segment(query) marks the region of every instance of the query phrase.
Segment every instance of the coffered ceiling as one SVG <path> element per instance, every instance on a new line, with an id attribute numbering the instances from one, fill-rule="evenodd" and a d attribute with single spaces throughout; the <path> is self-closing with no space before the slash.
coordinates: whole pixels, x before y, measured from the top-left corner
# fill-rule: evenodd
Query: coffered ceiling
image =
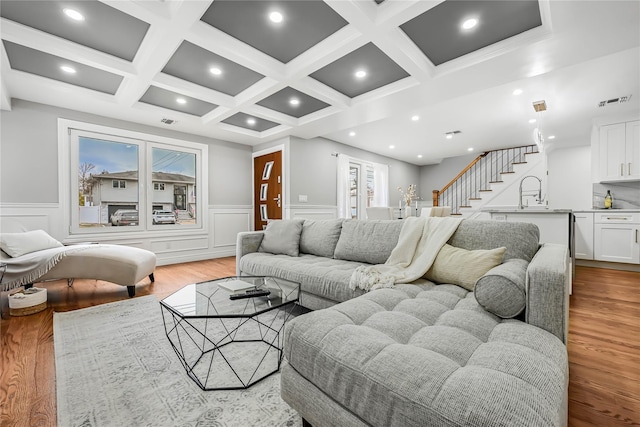
<path id="1" fill-rule="evenodd" d="M 20 1 L 1 0 L 1 107 L 10 111 L 13 97 L 255 146 L 291 135 L 307 139 L 323 137 L 417 164 L 437 163 L 441 158 L 530 143 L 533 127 L 540 126 L 544 135 L 555 135 L 554 145 L 588 143 L 594 117 L 634 112 L 640 110 L 640 1 L 482 0 L 413 1 L 405 0 L 200 1 L 190 0 Z M 537 117 L 531 103 L 543 99 L 547 101 L 548 111 Z M 601 100 L 630 95 L 628 102 L 597 107 Z M 446 132 L 460 131 L 453 139 L 445 139 Z"/>

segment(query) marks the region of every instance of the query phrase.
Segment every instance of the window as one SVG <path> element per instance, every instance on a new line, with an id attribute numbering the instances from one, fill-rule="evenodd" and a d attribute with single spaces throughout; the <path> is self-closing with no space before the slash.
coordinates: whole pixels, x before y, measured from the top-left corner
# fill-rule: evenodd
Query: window
<path id="1" fill-rule="evenodd" d="M 70 221 L 72 234 L 82 233 L 139 232 L 156 229 L 204 228 L 202 209 L 207 185 L 204 164 L 208 156 L 206 145 L 100 126 L 62 120 L 61 122 L 76 124 L 68 128 L 68 144 L 71 162 L 70 167 L 72 171 L 69 182 L 69 190 L 77 197 L 70 197 L 71 209 Z M 167 211 L 174 214 L 175 221 L 160 221 L 152 216 L 155 211 Z"/>
<path id="2" fill-rule="evenodd" d="M 386 165 L 372 163 L 339 154 L 337 172 L 337 195 L 338 215 L 342 218 L 366 219 L 366 207 L 376 206 L 383 207 L 388 205 L 388 166 Z"/>

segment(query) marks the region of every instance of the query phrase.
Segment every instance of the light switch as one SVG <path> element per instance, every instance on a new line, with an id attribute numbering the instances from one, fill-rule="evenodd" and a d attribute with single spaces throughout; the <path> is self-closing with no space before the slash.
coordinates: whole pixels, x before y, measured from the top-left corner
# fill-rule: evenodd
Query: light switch
<path id="1" fill-rule="evenodd" d="M 307 202 L 308 200 L 308 196 L 306 195 L 299 195 L 299 202 Z"/>

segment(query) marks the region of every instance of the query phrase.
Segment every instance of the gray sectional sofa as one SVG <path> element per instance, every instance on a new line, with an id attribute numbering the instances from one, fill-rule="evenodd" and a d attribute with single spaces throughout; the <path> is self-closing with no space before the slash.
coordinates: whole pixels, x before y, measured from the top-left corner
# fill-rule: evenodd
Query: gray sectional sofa
<path id="1" fill-rule="evenodd" d="M 237 267 L 239 275 L 269 275 L 301 283 L 300 305 L 316 310 L 289 321 L 285 330 L 285 362 L 281 376 L 281 396 L 310 424 L 316 426 L 561 426 L 567 423 L 568 366 L 566 344 L 568 321 L 569 258 L 567 249 L 561 245 L 539 244 L 539 231 L 534 224 L 463 220 L 447 243 L 471 254 L 505 246 L 503 261 L 482 275 L 471 290 L 455 283 L 437 283 L 429 273 L 415 282 L 369 292 L 349 289 L 351 275 L 357 266 L 384 263 L 396 244 L 404 221 L 308 220 L 287 220 L 260 232 L 239 233 L 237 244 Z M 467 269 L 447 258 L 453 277 Z"/>

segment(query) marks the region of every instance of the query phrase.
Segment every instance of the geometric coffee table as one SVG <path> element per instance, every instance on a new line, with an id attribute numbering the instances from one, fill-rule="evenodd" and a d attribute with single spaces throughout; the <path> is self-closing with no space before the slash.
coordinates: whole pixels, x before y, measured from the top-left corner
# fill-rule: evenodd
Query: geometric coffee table
<path id="1" fill-rule="evenodd" d="M 291 317 L 299 297 L 300 284 L 273 277 L 253 277 L 243 276 L 225 278 L 188 285 L 160 301 L 167 337 L 189 376 L 204 390 L 219 390 L 244 389 L 279 371 L 283 355 L 283 337 L 282 330 L 286 321 Z M 230 292 L 218 285 L 224 281 L 243 280 L 258 289 L 270 290 L 269 296 L 230 300 Z"/>

